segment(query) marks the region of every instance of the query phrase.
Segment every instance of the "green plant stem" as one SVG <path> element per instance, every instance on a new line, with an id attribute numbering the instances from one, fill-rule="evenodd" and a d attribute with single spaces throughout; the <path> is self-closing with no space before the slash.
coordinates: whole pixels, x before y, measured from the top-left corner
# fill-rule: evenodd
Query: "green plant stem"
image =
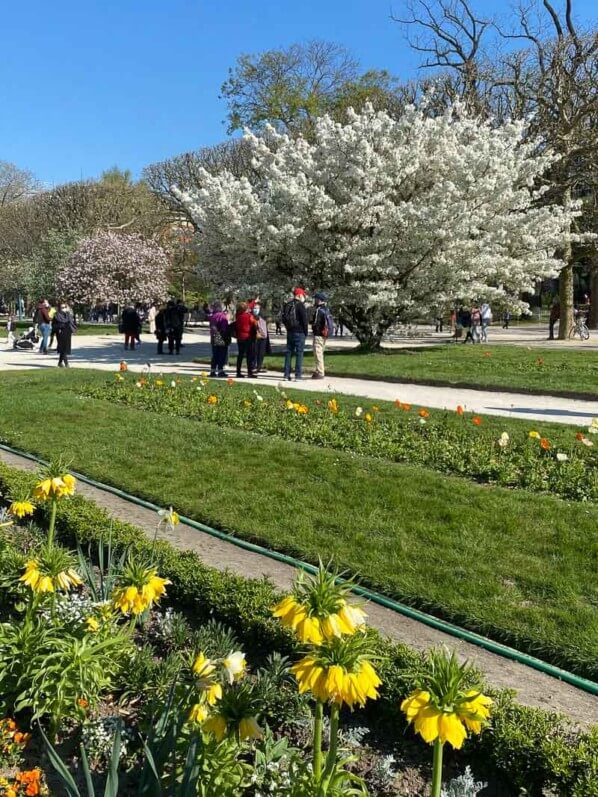
<path id="1" fill-rule="evenodd" d="M 321 776 L 322 758 L 322 738 L 323 716 L 323 703 L 319 699 L 316 703 L 313 731 L 313 771 L 315 780 L 319 782 Z"/>
<path id="2" fill-rule="evenodd" d="M 442 779 L 443 744 L 439 738 L 437 738 L 434 744 L 433 759 L 433 775 L 431 797 L 440 797 L 441 793 Z"/>
<path id="3" fill-rule="evenodd" d="M 331 707 L 329 742 L 329 749 L 327 755 L 324 775 L 321 786 L 321 794 L 326 795 L 330 781 L 335 769 L 337 761 L 338 741 L 338 735 L 340 711 L 340 706 L 334 702 Z"/>
<path id="4" fill-rule="evenodd" d="M 55 527 L 56 519 L 57 507 L 57 503 L 56 499 L 52 499 L 52 503 L 51 510 L 50 520 L 48 532 L 48 546 L 52 547 L 54 540 Z"/>

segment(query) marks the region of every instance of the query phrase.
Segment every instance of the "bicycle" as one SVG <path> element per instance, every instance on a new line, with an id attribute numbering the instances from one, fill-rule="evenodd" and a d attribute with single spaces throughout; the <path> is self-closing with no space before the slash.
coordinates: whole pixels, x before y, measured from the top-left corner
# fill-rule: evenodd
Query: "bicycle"
<path id="1" fill-rule="evenodd" d="M 588 328 L 584 317 L 578 317 L 573 323 L 569 332 L 569 339 L 575 338 L 576 334 L 579 336 L 580 340 L 584 341 L 589 339 L 590 333 Z"/>

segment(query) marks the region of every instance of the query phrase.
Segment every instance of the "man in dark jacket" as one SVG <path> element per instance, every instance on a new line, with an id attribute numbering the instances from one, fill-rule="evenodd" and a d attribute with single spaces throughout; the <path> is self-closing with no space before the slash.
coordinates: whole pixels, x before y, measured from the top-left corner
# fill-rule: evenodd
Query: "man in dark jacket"
<path id="1" fill-rule="evenodd" d="M 183 346 L 182 341 L 183 331 L 184 333 L 185 320 L 189 312 L 188 308 L 185 305 L 181 299 L 177 299 L 176 304 L 176 309 L 180 316 L 181 341 L 179 344 L 180 347 Z"/>
<path id="2" fill-rule="evenodd" d="M 128 304 L 124 309 L 121 316 L 121 330 L 124 335 L 124 349 L 134 350 L 135 346 L 135 342 L 139 334 L 141 323 L 138 313 L 132 304 Z"/>
<path id="3" fill-rule="evenodd" d="M 291 379 L 292 358 L 295 354 L 295 380 L 302 380 L 302 371 L 305 343 L 308 332 L 307 312 L 305 306 L 305 289 L 297 287 L 293 291 L 293 298 L 283 306 L 282 318 L 287 334 L 287 345 L 285 355 L 284 378 L 290 382 Z"/>
<path id="4" fill-rule="evenodd" d="M 176 304 L 173 300 L 169 300 L 164 315 L 164 325 L 168 341 L 168 352 L 171 356 L 175 350 L 177 355 L 180 354 L 181 341 L 183 332 L 184 314 L 180 309 L 180 305 Z"/>

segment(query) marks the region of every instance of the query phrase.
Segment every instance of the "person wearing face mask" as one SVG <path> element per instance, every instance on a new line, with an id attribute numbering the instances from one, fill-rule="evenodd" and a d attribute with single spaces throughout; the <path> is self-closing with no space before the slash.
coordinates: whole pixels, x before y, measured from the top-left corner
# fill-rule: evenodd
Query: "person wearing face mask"
<path id="1" fill-rule="evenodd" d="M 254 346 L 253 347 L 253 365 L 252 370 L 254 374 L 264 372 L 263 363 L 268 347 L 268 328 L 266 319 L 261 314 L 261 308 L 259 304 L 255 304 L 252 310 L 252 314 L 256 321 Z"/>
<path id="2" fill-rule="evenodd" d="M 282 320 L 287 332 L 287 345 L 285 354 L 284 379 L 290 382 L 293 354 L 295 357 L 295 379 L 300 381 L 303 377 L 302 368 L 305 343 L 308 332 L 308 323 L 305 305 L 305 290 L 297 286 L 293 291 L 293 298 L 284 305 L 282 313 Z"/>
<path id="3" fill-rule="evenodd" d="M 241 371 L 244 358 L 247 361 L 248 377 L 254 377 L 253 367 L 254 353 L 255 330 L 257 326 L 257 322 L 254 316 L 249 310 L 246 302 L 238 302 L 237 307 L 235 321 L 235 327 L 238 351 L 236 367 L 237 374 L 237 378 L 244 378 L 244 375 Z"/>

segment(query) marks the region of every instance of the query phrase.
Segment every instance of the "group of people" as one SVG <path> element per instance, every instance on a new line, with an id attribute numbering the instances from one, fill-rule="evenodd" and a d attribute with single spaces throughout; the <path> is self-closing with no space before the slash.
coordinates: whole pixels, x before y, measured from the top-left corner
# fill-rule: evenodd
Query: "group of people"
<path id="1" fill-rule="evenodd" d="M 164 342 L 168 343 L 168 354 L 180 354 L 184 329 L 185 319 L 189 311 L 181 299 L 171 299 L 164 304 L 157 306 L 153 301 L 147 308 L 140 303 L 134 305 L 129 303 L 122 311 L 118 330 L 124 335 L 124 350 L 133 350 L 141 345 L 141 336 L 142 324 L 147 321 L 150 333 L 157 338 L 157 353 L 160 355 L 164 354 Z"/>
<path id="2" fill-rule="evenodd" d="M 34 331 L 39 330 L 39 352 L 44 355 L 48 354 L 55 340 L 58 357 L 58 367 L 69 367 L 69 357 L 71 353 L 71 344 L 72 334 L 77 330 L 72 311 L 66 303 L 60 301 L 54 308 L 46 298 L 40 298 L 33 313 Z"/>
<path id="3" fill-rule="evenodd" d="M 211 377 L 227 377 L 228 350 L 233 338 L 237 340 L 236 378 L 255 377 L 265 372 L 264 358 L 270 351 L 270 342 L 267 319 L 263 315 L 260 299 L 258 295 L 251 300 L 238 302 L 233 319 L 218 300 L 206 309 L 210 330 L 210 337 L 212 352 Z M 290 382 L 294 364 L 295 380 L 303 379 L 303 360 L 306 340 L 309 333 L 309 326 L 305 288 L 296 287 L 290 299 L 285 303 L 276 321 L 285 327 L 287 340 L 285 353 L 284 378 Z M 328 307 L 328 296 L 322 292 L 315 292 L 311 328 L 313 333 L 315 366 L 312 378 L 323 379 L 325 375 L 324 362 L 324 351 L 327 338 L 334 334 L 334 323 Z M 242 371 L 245 362 L 247 374 Z"/>
<path id="4" fill-rule="evenodd" d="M 474 305 L 469 308 L 461 305 L 455 313 L 454 319 L 455 329 L 455 339 L 460 338 L 465 333 L 463 341 L 465 345 L 470 340 L 474 344 L 488 341 L 488 328 L 492 322 L 492 311 L 490 305 L 486 302 L 479 305 Z"/>

